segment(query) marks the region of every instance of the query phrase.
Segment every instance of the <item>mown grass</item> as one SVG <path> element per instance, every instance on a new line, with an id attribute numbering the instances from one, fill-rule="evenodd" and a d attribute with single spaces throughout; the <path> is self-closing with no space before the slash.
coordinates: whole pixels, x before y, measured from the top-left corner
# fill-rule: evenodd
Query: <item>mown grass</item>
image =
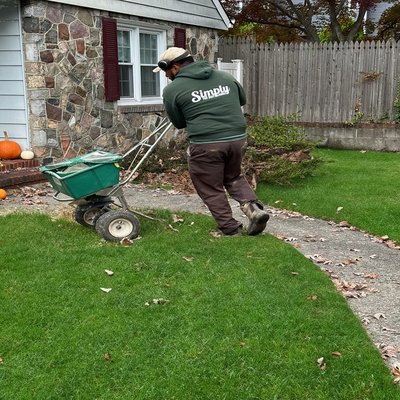
<path id="1" fill-rule="evenodd" d="M 142 238 L 129 247 L 104 242 L 91 230 L 67 220 L 52 219 L 44 215 L 17 214 L 0 217 L 2 260 L 0 270 L 0 399 L 119 399 L 156 400 L 307 399 L 400 399 L 400 394 L 378 352 L 343 298 L 335 289 L 327 276 L 290 246 L 270 236 L 214 238 L 208 234 L 214 223 L 209 217 L 183 214 L 184 222 L 174 225 L 179 232 L 169 229 L 167 223 L 142 220 Z M 316 361 L 323 356 L 327 367 L 322 370 Z M 171 214 L 162 211 L 159 216 L 170 222 Z M 106 275 L 104 269 L 115 271 L 113 276 Z M 108 293 L 101 292 L 100 287 L 113 289 Z M 154 304 L 152 299 L 163 299 L 160 304 Z"/>
<path id="2" fill-rule="evenodd" d="M 298 181 L 291 186 L 260 185 L 258 192 L 261 198 L 268 204 L 275 207 L 298 211 L 307 215 L 338 222 L 345 220 L 359 228 L 380 236 L 386 235 L 400 243 L 400 229 L 399 225 L 400 217 L 400 153 L 366 152 L 343 150 L 318 149 L 314 153 L 325 161 L 316 171 L 313 176 Z"/>

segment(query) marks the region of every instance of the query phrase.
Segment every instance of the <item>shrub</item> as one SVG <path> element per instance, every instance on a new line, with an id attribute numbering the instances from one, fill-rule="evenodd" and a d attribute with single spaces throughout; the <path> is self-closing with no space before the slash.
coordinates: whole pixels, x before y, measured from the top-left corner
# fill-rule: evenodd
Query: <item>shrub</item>
<path id="1" fill-rule="evenodd" d="M 315 158 L 310 155 L 311 150 L 315 148 L 316 144 L 306 139 L 301 128 L 294 123 L 295 117 L 292 116 L 287 119 L 277 116 L 263 116 L 254 120 L 250 125 L 249 130 L 249 147 L 245 157 L 244 166 L 246 176 L 255 184 L 260 181 L 283 185 L 288 185 L 297 179 L 304 178 L 312 174 L 316 167 L 320 164 L 321 160 Z"/>

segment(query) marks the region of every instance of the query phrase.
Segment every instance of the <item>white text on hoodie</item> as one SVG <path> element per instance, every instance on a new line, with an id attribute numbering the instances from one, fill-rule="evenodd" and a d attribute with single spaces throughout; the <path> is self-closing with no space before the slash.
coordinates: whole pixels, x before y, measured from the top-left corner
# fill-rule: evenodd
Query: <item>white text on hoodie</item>
<path id="1" fill-rule="evenodd" d="M 192 94 L 192 103 L 196 103 L 202 100 L 206 100 L 225 95 L 229 94 L 230 90 L 229 86 L 225 86 L 219 85 L 220 86 L 209 90 L 202 91 L 204 90 L 193 91 L 191 94 Z"/>

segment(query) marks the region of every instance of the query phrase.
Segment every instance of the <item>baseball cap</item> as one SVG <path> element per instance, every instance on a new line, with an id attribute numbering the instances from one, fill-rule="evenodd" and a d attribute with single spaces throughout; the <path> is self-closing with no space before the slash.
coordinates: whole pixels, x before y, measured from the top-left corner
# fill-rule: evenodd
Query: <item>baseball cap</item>
<path id="1" fill-rule="evenodd" d="M 191 54 L 186 50 L 182 48 L 176 47 L 170 47 L 160 55 L 160 58 L 159 65 L 161 61 L 167 62 L 178 61 L 186 58 L 191 56 Z M 154 67 L 153 72 L 158 72 L 162 70 L 163 69 L 159 66 L 155 68 Z"/>

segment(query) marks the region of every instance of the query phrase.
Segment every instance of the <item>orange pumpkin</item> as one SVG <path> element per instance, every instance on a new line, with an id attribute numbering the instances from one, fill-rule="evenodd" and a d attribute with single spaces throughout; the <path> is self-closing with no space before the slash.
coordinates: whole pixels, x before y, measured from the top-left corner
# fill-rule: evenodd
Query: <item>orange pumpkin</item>
<path id="1" fill-rule="evenodd" d="M 4 200 L 7 196 L 7 193 L 4 189 L 0 189 L 0 200 Z"/>
<path id="2" fill-rule="evenodd" d="M 15 159 L 19 157 L 21 153 L 21 148 L 19 144 L 17 142 L 10 140 L 7 132 L 4 132 L 4 140 L 0 140 L 0 159 Z"/>

